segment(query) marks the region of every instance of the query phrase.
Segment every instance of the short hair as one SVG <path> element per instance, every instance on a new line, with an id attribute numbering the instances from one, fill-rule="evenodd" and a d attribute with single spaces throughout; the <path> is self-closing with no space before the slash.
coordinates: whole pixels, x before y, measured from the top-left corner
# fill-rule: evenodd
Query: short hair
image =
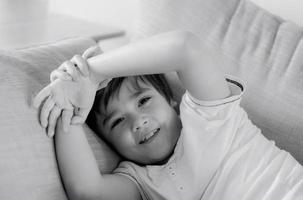
<path id="1" fill-rule="evenodd" d="M 97 91 L 95 97 L 94 102 L 86 121 L 87 125 L 97 134 L 101 137 L 100 130 L 98 124 L 97 115 L 102 114 L 102 108 L 106 109 L 110 100 L 113 96 L 118 94 L 122 84 L 124 80 L 128 78 L 133 79 L 133 86 L 137 89 L 141 89 L 139 82 L 140 80 L 144 83 L 152 85 L 168 102 L 173 99 L 173 94 L 171 89 L 164 75 L 162 74 L 151 74 L 149 75 L 143 75 L 124 77 L 113 78 L 108 84 L 105 88 Z"/>

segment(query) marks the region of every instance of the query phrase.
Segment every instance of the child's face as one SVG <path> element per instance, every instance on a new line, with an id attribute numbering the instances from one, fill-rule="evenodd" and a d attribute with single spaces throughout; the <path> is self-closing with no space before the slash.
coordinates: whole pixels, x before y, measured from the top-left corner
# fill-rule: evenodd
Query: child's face
<path id="1" fill-rule="evenodd" d="M 101 117 L 101 127 L 105 137 L 116 149 L 120 154 L 126 158 L 141 164 L 155 164 L 165 160 L 170 156 L 173 151 L 179 136 L 181 129 L 181 123 L 179 118 L 173 107 L 171 105 L 151 84 L 145 83 L 139 80 L 139 84 L 142 89 L 138 90 L 130 78 L 126 78 L 123 82 L 117 95 L 112 96 L 104 113 Z"/>

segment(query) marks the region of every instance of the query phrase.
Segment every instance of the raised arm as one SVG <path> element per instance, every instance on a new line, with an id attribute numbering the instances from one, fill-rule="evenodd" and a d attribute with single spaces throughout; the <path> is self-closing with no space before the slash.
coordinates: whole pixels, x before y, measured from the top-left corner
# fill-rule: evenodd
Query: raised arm
<path id="1" fill-rule="evenodd" d="M 176 71 L 184 87 L 196 98 L 202 100 L 214 100 L 224 98 L 230 95 L 229 89 L 222 73 L 219 69 L 221 62 L 219 58 L 220 52 L 213 47 L 208 47 L 197 38 L 196 36 L 189 32 L 180 31 L 176 31 L 162 34 L 135 42 L 110 52 L 93 57 L 88 60 L 89 65 L 92 76 L 97 79 L 104 80 L 104 76 L 113 77 L 144 74 L 159 73 L 164 73 L 172 71 Z"/>
<path id="2" fill-rule="evenodd" d="M 220 58 L 221 51 L 212 46 L 208 46 L 191 33 L 182 31 L 176 31 L 158 35 L 135 42 L 110 52 L 99 55 L 88 59 L 89 71 L 90 77 L 83 76 L 77 81 L 66 81 L 56 80 L 39 92 L 34 101 L 34 106 L 37 107 L 44 102 L 42 101 L 47 99 L 42 107 L 40 116 L 43 127 L 48 126 L 48 136 L 54 135 L 53 127 L 55 127 L 56 119 L 64 108 L 63 119 L 69 119 L 72 113 L 70 107 L 74 106 L 80 108 L 78 113 L 82 122 L 86 119 L 88 112 L 91 108 L 96 87 L 87 85 L 95 85 L 98 80 L 102 82 L 108 78 L 124 76 L 144 74 L 163 73 L 173 71 L 177 72 L 183 85 L 190 93 L 194 98 L 202 100 L 215 100 L 224 98 L 230 95 L 230 91 L 223 75 L 219 68 L 223 63 Z M 74 67 L 72 63 L 67 68 L 73 69 Z M 69 120 L 65 120 L 64 120 L 67 125 Z M 74 72 L 79 70 L 70 70 Z"/>
<path id="3" fill-rule="evenodd" d="M 91 149 L 85 135 L 84 127 L 81 125 L 72 126 L 68 132 L 64 132 L 63 130 L 61 118 L 59 118 L 56 129 L 55 140 L 56 153 L 60 171 L 67 194 L 70 200 L 79 199 L 83 200 L 88 199 L 104 199 L 108 200 L 141 199 L 137 186 L 130 180 L 123 176 L 114 174 L 102 175 L 98 169 L 98 165 Z"/>
<path id="4" fill-rule="evenodd" d="M 187 32 L 178 31 L 163 34 L 149 38 L 127 45 L 116 50 L 93 57 L 88 60 L 91 78 L 102 81 L 106 78 L 143 74 L 162 73 L 173 71 L 177 72 L 181 81 L 186 89 L 196 98 L 202 100 L 214 100 L 224 98 L 230 95 L 230 91 L 223 75 L 219 68 L 222 62 L 216 57 L 221 53 L 215 51 L 214 47 L 207 47 L 192 34 Z M 62 123 L 60 118 L 57 125 L 55 140 L 56 150 L 61 174 L 63 178 L 66 189 L 71 198 L 78 197 L 83 200 L 85 196 L 91 195 L 105 199 L 140 199 L 139 192 L 134 183 L 124 177 L 117 175 L 104 175 L 100 174 L 94 157 L 84 134 L 82 126 L 78 125 L 72 126 L 68 134 L 63 131 Z M 88 97 L 83 94 L 85 83 L 88 82 L 84 77 L 81 81 L 55 81 L 46 88 L 36 99 L 36 104 L 39 105 L 45 97 L 50 97 L 56 104 L 61 101 L 55 99 L 62 99 L 75 105 L 74 102 L 79 103 L 79 97 Z M 84 105 L 89 108 L 92 101 L 85 102 L 77 107 Z M 119 193 L 115 190 L 119 187 Z"/>

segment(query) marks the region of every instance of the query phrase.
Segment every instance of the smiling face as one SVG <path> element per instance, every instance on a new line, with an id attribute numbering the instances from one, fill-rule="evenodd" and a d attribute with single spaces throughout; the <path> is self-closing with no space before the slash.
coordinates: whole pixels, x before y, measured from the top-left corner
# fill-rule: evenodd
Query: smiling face
<path id="1" fill-rule="evenodd" d="M 117 93 L 111 96 L 107 105 L 106 108 L 101 108 L 102 112 L 98 120 L 101 124 L 103 135 L 107 141 L 111 143 L 122 156 L 128 159 L 141 164 L 151 164 L 160 163 L 167 159 L 172 153 L 179 137 L 181 129 L 181 122 L 176 112 L 170 103 L 149 83 L 138 80 L 138 85 L 137 87 L 134 78 L 126 78 L 123 82 Z"/>

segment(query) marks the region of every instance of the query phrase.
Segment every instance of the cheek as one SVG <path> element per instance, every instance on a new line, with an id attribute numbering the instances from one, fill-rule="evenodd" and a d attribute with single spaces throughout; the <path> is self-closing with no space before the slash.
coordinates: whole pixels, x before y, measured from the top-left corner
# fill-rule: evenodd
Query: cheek
<path id="1" fill-rule="evenodd" d="M 164 105 L 166 106 L 159 107 L 159 114 L 160 116 L 158 117 L 162 117 L 169 121 L 174 121 L 174 120 L 177 116 L 177 114 L 173 108 L 168 105 Z"/>
<path id="2" fill-rule="evenodd" d="M 173 109 L 164 98 L 162 99 L 158 99 L 158 100 L 153 102 L 153 104 L 149 107 L 149 111 L 154 114 L 156 115 L 160 115 L 160 117 L 163 116 L 170 115 L 172 110 L 173 110 Z"/>
<path id="3" fill-rule="evenodd" d="M 115 135 L 111 138 L 111 140 L 112 144 L 118 149 L 123 149 L 128 147 L 134 144 L 134 140 L 130 132 L 122 129 L 120 130 L 118 130 L 111 134 Z"/>

